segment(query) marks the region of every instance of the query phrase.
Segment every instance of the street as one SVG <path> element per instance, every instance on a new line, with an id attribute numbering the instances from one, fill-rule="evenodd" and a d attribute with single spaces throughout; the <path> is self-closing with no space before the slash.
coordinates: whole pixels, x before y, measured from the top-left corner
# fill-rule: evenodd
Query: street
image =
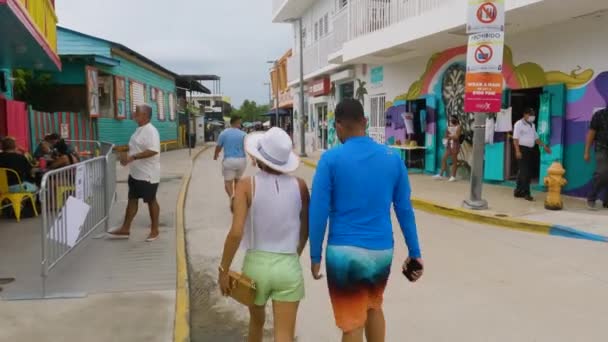
<path id="1" fill-rule="evenodd" d="M 416 212 L 426 271 L 420 283 L 410 284 L 399 272 L 407 253 L 398 226 L 394 220 L 396 248 L 392 274 L 385 296 L 385 311 L 387 319 L 387 341 L 587 341 L 605 341 L 603 324 L 608 316 L 608 307 L 605 300 L 608 289 L 608 276 L 604 271 L 608 261 L 605 244 L 524 233 Z M 247 310 L 228 298 L 222 298 L 216 285 L 217 269 L 225 237 L 230 225 L 230 214 L 220 172 L 220 163 L 212 161 L 212 153 L 208 150 L 196 161 L 187 201 L 186 215 L 187 243 L 191 269 L 192 317 L 192 341 L 241 341 L 246 332 Z M 340 335 L 335 327 L 325 281 L 314 281 L 308 271 L 310 265 L 307 249 L 302 258 L 307 292 L 299 313 L 296 341 L 338 341 Z M 310 182 L 315 170 L 303 165 L 296 174 Z M 239 271 L 243 254 L 239 251 L 232 268 Z M 267 334 L 271 336 L 271 322 L 267 322 Z"/>

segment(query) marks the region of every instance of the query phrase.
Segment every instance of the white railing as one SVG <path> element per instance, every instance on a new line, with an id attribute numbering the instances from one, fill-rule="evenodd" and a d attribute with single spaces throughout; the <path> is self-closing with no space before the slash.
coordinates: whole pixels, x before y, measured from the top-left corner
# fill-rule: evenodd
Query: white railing
<path id="1" fill-rule="evenodd" d="M 447 4 L 453 0 L 351 0 L 348 11 L 350 16 L 349 39 L 354 39 L 385 28 L 414 17 L 418 17 Z"/>

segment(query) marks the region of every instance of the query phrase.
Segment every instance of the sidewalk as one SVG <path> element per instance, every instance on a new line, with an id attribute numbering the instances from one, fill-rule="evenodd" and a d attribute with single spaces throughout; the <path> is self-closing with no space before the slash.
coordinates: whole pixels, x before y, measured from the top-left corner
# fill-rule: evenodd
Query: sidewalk
<path id="1" fill-rule="evenodd" d="M 48 282 L 50 295 L 62 296 L 68 299 L 13 301 L 5 299 L 26 291 L 39 294 L 40 265 L 39 221 L 35 219 L 24 220 L 20 224 L 9 220 L 0 220 L 0 275 L 4 277 L 15 276 L 17 282 L 4 286 L 0 315 L 0 341 L 163 341 L 172 341 L 175 316 L 176 272 L 175 207 L 183 173 L 191 165 L 187 149 L 161 153 L 162 173 L 158 197 L 161 208 L 160 224 L 161 238 L 153 243 L 144 242 L 149 228 L 148 208 L 141 203 L 133 227 L 132 238 L 128 241 L 113 241 L 93 238 L 99 233 L 94 233 L 77 248 L 52 272 Z M 117 199 L 110 217 L 111 227 L 121 224 L 126 206 L 128 169 L 117 165 Z"/>
<path id="2" fill-rule="evenodd" d="M 587 209 L 585 199 L 563 196 L 564 209 L 560 211 L 552 211 L 544 209 L 544 201 L 547 193 L 541 192 L 534 193 L 535 203 L 513 198 L 513 189 L 507 186 L 483 184 L 483 198 L 489 202 L 489 209 L 477 213 L 497 219 L 511 220 L 509 219 L 536 221 L 551 226 L 565 226 L 596 235 L 608 236 L 608 210 L 591 211 Z M 434 180 L 430 175 L 418 174 L 410 174 L 410 179 L 413 197 L 422 201 L 449 208 L 462 208 L 462 202 L 468 195 L 470 191 L 470 184 L 468 180 L 462 180 L 452 183 Z M 303 161 L 308 165 L 314 167 L 320 158 L 320 153 L 316 153 Z"/>

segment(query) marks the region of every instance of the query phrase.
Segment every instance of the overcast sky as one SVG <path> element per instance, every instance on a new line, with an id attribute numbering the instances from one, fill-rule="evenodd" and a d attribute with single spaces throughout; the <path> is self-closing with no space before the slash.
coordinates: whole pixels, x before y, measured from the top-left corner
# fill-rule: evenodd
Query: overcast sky
<path id="1" fill-rule="evenodd" d="M 56 4 L 60 25 L 71 29 L 117 42 L 127 46 L 175 72 L 185 74 L 215 74 L 222 77 L 222 92 L 232 98 L 233 106 L 239 107 L 245 99 L 252 99 L 259 103 L 268 103 L 268 88 L 262 84 L 269 80 L 269 66 L 265 61 L 281 57 L 291 46 L 291 30 L 289 24 L 275 24 L 271 23 L 272 0 L 57 0 Z"/>

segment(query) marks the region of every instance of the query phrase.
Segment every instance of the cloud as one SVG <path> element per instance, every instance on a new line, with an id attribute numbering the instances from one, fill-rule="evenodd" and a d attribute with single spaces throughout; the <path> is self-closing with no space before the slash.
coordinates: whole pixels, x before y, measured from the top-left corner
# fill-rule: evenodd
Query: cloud
<path id="1" fill-rule="evenodd" d="M 215 74 L 222 77 L 222 89 L 225 95 L 232 97 L 235 106 L 239 106 L 244 99 L 252 99 L 259 103 L 267 103 L 269 90 L 262 84 L 269 79 L 269 66 L 265 61 L 280 57 L 291 47 L 292 33 L 290 25 L 273 24 L 271 20 L 272 0 L 134 0 L 59 0 L 57 4 L 57 13 L 62 26 L 123 44 L 178 73 L 201 74 Z"/>

